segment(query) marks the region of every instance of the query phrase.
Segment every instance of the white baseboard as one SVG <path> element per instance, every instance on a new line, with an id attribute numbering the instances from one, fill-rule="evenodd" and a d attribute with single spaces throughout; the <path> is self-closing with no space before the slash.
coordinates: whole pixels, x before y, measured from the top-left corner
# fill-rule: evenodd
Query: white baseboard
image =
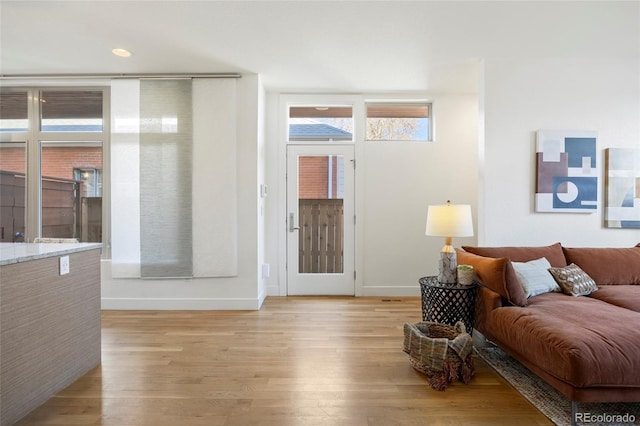
<path id="1" fill-rule="evenodd" d="M 266 296 L 255 299 L 214 299 L 192 298 L 102 298 L 101 309 L 104 310 L 259 310 Z"/>
<path id="2" fill-rule="evenodd" d="M 384 296 L 407 297 L 420 296 L 421 294 L 420 286 L 364 286 L 362 296 Z M 276 286 L 269 286 L 267 289 L 267 296 L 281 296 L 279 288 Z"/>
<path id="3" fill-rule="evenodd" d="M 363 286 L 363 296 L 387 296 L 406 297 L 421 296 L 421 291 L 419 286 Z"/>

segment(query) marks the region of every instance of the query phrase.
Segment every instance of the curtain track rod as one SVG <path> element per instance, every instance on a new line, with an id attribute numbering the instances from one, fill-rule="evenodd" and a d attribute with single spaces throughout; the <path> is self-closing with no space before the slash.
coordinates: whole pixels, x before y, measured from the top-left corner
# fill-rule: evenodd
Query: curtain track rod
<path id="1" fill-rule="evenodd" d="M 158 74 L 0 74 L 0 79 L 8 80 L 15 79 L 125 79 L 129 78 L 152 79 L 181 79 L 204 78 L 241 78 L 241 73 L 174 73 L 164 74 L 160 73 Z"/>

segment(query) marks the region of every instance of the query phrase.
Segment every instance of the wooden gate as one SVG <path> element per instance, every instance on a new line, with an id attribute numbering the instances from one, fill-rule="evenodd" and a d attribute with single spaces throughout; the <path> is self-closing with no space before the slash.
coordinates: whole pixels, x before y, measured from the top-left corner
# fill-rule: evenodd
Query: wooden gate
<path id="1" fill-rule="evenodd" d="M 343 273 L 343 199 L 299 199 L 299 273 Z"/>

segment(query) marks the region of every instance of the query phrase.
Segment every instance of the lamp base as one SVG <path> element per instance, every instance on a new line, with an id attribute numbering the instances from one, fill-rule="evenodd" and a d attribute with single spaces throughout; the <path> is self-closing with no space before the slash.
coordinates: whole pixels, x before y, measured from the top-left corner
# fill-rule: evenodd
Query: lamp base
<path id="1" fill-rule="evenodd" d="M 456 284 L 457 280 L 457 260 L 455 251 L 449 252 L 441 251 L 440 254 L 439 267 L 438 282 L 446 284 Z"/>

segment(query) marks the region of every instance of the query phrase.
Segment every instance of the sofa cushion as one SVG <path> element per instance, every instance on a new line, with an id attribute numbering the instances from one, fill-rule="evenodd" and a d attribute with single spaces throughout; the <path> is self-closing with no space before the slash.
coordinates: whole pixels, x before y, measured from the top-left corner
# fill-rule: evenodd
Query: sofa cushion
<path id="1" fill-rule="evenodd" d="M 633 248 L 571 248 L 563 247 L 564 254 L 568 263 L 574 263 L 579 266 L 599 285 L 640 285 L 640 245 Z"/>
<path id="2" fill-rule="evenodd" d="M 588 297 L 600 300 L 610 304 L 638 312 L 640 313 L 640 286 L 636 285 L 600 285 L 598 291 L 591 294 Z"/>
<path id="3" fill-rule="evenodd" d="M 549 271 L 550 265 L 546 258 L 545 257 L 527 262 L 511 262 L 518 278 L 523 287 L 525 294 L 527 298 L 552 291 L 561 292 L 562 290 L 554 278 Z"/>
<path id="4" fill-rule="evenodd" d="M 508 257 L 511 261 L 522 262 L 526 262 L 543 257 L 545 257 L 553 267 L 563 267 L 568 265 L 564 252 L 560 243 L 556 243 L 548 246 L 532 247 L 485 247 L 461 246 L 464 250 L 481 256 L 492 257 Z"/>
<path id="5" fill-rule="evenodd" d="M 563 292 L 569 295 L 576 296 L 581 296 L 590 294 L 598 289 L 595 281 L 578 266 L 573 263 L 565 267 L 559 268 L 549 268 L 549 271 L 562 289 Z"/>
<path id="6" fill-rule="evenodd" d="M 459 265 L 466 264 L 474 267 L 474 273 L 479 280 L 487 287 L 493 291 L 501 295 L 505 300 L 509 300 L 509 294 L 505 285 L 505 277 L 506 265 L 509 259 L 503 258 L 495 258 L 480 256 L 466 252 L 460 249 L 456 248 L 457 264 Z"/>
<path id="7" fill-rule="evenodd" d="M 509 260 L 506 264 L 505 269 L 505 277 L 504 282 L 499 284 L 505 287 L 504 291 L 508 296 L 503 295 L 508 302 L 517 306 L 527 306 L 527 298 L 521 283 L 516 274 L 511 263 L 512 261 L 521 262 L 526 262 L 543 257 L 545 257 L 553 267 L 562 267 L 567 265 L 560 242 L 549 246 L 535 247 L 487 247 L 461 246 L 467 252 L 486 257 L 501 258 L 506 258 Z"/>
<path id="8" fill-rule="evenodd" d="M 640 355 L 636 349 L 640 340 L 640 328 L 633 326 L 640 323 L 640 313 L 625 309 L 588 297 L 571 297 L 562 293 L 550 292 L 530 299 L 527 307 L 501 307 L 493 310 L 485 322 L 496 342 L 526 361 L 537 366 L 558 379 L 577 387 L 619 387 L 640 385 Z"/>

